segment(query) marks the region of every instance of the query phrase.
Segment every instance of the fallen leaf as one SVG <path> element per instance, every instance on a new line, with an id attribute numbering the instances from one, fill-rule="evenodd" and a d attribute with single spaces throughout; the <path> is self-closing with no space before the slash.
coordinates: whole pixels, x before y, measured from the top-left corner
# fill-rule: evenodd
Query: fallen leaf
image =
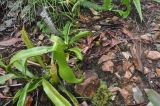
<path id="1" fill-rule="evenodd" d="M 143 40 L 147 41 L 151 41 L 151 37 L 152 35 L 148 33 L 143 35 L 142 35 L 139 37 Z"/>
<path id="2" fill-rule="evenodd" d="M 137 104 L 143 103 L 144 102 L 144 98 L 142 92 L 139 88 L 138 86 L 132 88 L 133 93 L 133 97 Z"/>
<path id="3" fill-rule="evenodd" d="M 100 81 L 97 74 L 91 71 L 86 71 L 85 73 L 85 77 L 84 81 L 80 84 L 75 86 L 75 89 L 76 93 L 80 94 L 82 96 L 92 97 L 96 92 L 97 88 L 99 87 Z"/>
<path id="4" fill-rule="evenodd" d="M 141 42 L 137 42 L 135 41 L 133 46 L 131 47 L 130 48 L 131 53 L 132 57 L 133 64 L 136 70 L 141 71 L 139 72 L 143 72 L 143 65 L 141 59 L 142 53 L 143 53 L 142 49 Z"/>
<path id="5" fill-rule="evenodd" d="M 130 71 L 126 71 L 124 77 L 124 78 L 129 79 L 131 78 L 132 74 Z"/>
<path id="6" fill-rule="evenodd" d="M 9 99 L 13 97 L 10 97 L 6 96 L 1 93 L 0 94 L 0 99 Z"/>
<path id="7" fill-rule="evenodd" d="M 123 69 L 125 72 L 124 78 L 129 79 L 131 78 L 132 74 L 130 71 L 130 68 L 132 64 L 126 60 L 124 61 L 123 62 Z"/>
<path id="8" fill-rule="evenodd" d="M 101 29 L 101 26 L 100 25 L 96 25 L 92 27 L 97 31 Z"/>
<path id="9" fill-rule="evenodd" d="M 157 76 L 160 77 L 160 68 L 157 68 L 156 71 Z"/>
<path id="10" fill-rule="evenodd" d="M 78 106 L 88 106 L 88 105 L 86 101 L 84 101 Z"/>
<path id="11" fill-rule="evenodd" d="M 145 54 L 148 59 L 153 60 L 159 60 L 160 58 L 160 52 L 156 51 L 145 51 Z"/>
<path id="12" fill-rule="evenodd" d="M 13 45 L 18 42 L 22 40 L 19 38 L 12 38 L 4 41 L 0 41 L 0 46 L 9 46 Z"/>
<path id="13" fill-rule="evenodd" d="M 33 99 L 31 96 L 27 96 L 25 103 L 25 106 L 31 106 Z"/>
<path id="14" fill-rule="evenodd" d="M 126 35 L 131 39 L 133 39 L 133 33 L 131 33 L 128 29 L 124 28 L 123 27 L 122 32 Z"/>
<path id="15" fill-rule="evenodd" d="M 144 67 L 144 74 L 147 74 L 151 72 L 149 69 L 150 68 Z"/>
<path id="16" fill-rule="evenodd" d="M 120 91 L 119 89 L 120 93 L 124 99 L 128 99 L 129 95 L 129 92 L 125 89 L 120 89 Z"/>
<path id="17" fill-rule="evenodd" d="M 102 66 L 102 70 L 104 71 L 113 72 L 113 68 L 114 64 L 111 60 L 104 62 Z"/>
<path id="18" fill-rule="evenodd" d="M 128 51 L 126 52 L 122 52 L 123 56 L 128 60 L 131 56 L 132 57 L 130 53 Z"/>
<path id="19" fill-rule="evenodd" d="M 100 64 L 106 61 L 111 60 L 115 58 L 115 53 L 111 52 L 110 52 L 108 53 L 106 54 L 108 55 L 101 55 L 103 56 L 99 59 L 98 64 Z"/>

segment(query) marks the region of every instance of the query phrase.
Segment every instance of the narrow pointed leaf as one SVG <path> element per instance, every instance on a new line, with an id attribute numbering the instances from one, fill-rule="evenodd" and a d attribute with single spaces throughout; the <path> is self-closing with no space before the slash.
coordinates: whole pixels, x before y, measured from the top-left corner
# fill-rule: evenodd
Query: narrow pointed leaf
<path id="1" fill-rule="evenodd" d="M 159 94 L 155 91 L 152 89 L 145 89 L 146 95 L 147 93 L 148 98 L 152 103 L 154 106 L 160 106 L 160 94 Z"/>
<path id="2" fill-rule="evenodd" d="M 72 25 L 70 22 L 67 22 L 67 23 L 63 29 L 63 34 L 66 45 L 67 44 L 69 43 L 69 37 L 70 29 Z"/>
<path id="3" fill-rule="evenodd" d="M 33 45 L 29 38 L 28 37 L 27 33 L 24 27 L 24 25 L 21 32 L 22 37 L 21 35 L 23 41 L 27 47 L 28 48 L 32 48 L 33 46 Z"/>
<path id="4" fill-rule="evenodd" d="M 42 82 L 43 88 L 45 92 L 52 102 L 57 106 L 71 106 L 71 104 L 60 94 L 59 93 L 48 81 L 44 80 Z"/>
<path id="5" fill-rule="evenodd" d="M 135 6 L 137 10 L 141 21 L 143 21 L 143 18 L 142 13 L 140 0 L 133 0 Z"/>
<path id="6" fill-rule="evenodd" d="M 22 35 L 23 36 L 21 36 L 23 41 L 27 47 L 29 50 L 29 48 L 33 48 L 34 46 L 30 40 L 26 31 L 24 27 L 24 25 L 21 31 Z M 44 68 L 45 68 L 45 66 L 43 62 L 41 57 L 40 56 L 36 56 L 35 58 L 40 65 Z"/>
<path id="7" fill-rule="evenodd" d="M 26 99 L 27 93 L 30 83 L 29 83 L 23 88 L 18 101 L 17 106 L 24 106 L 25 105 L 25 101 Z"/>
<path id="8" fill-rule="evenodd" d="M 80 39 L 84 37 L 86 37 L 92 34 L 90 33 L 92 32 L 86 31 L 82 32 L 80 32 L 73 37 L 70 42 L 72 44 L 79 40 Z"/>
<path id="9" fill-rule="evenodd" d="M 71 100 L 73 102 L 74 106 L 79 106 L 78 100 L 76 99 L 74 95 L 67 90 L 67 89 L 62 86 L 59 86 L 60 90 L 66 94 Z"/>
<path id="10" fill-rule="evenodd" d="M 47 53 L 53 51 L 53 47 L 42 46 L 40 47 L 35 47 L 30 49 L 24 50 L 23 50 L 17 53 L 11 58 L 10 63 L 11 64 L 16 61 L 24 58 L 27 58 L 35 56 L 45 54 L 43 53 Z"/>

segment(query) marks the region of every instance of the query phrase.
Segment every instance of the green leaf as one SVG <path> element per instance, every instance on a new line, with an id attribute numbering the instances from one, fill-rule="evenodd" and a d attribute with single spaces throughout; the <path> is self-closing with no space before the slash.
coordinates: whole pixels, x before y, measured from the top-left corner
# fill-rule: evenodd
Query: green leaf
<path id="1" fill-rule="evenodd" d="M 42 82 L 43 88 L 45 92 L 52 102 L 57 106 L 70 106 L 72 105 L 68 102 L 70 101 L 68 101 L 61 95 L 60 94 L 48 81 L 44 80 Z"/>
<path id="2" fill-rule="evenodd" d="M 77 47 L 74 48 L 72 48 L 68 50 L 74 52 L 79 60 L 83 60 L 83 56 L 81 52 L 81 49 Z"/>
<path id="3" fill-rule="evenodd" d="M 82 0 L 79 0 L 75 3 L 74 4 L 72 8 L 72 12 L 76 11 L 75 10 L 80 4 Z"/>
<path id="4" fill-rule="evenodd" d="M 18 61 L 14 62 L 13 64 L 14 68 L 15 66 L 17 70 L 18 69 L 21 73 L 22 72 L 23 75 L 27 75 L 28 77 L 32 78 L 36 77 L 27 69 L 29 68 L 27 68 L 23 65 L 21 63 L 19 59 Z"/>
<path id="5" fill-rule="evenodd" d="M 159 106 L 160 104 L 160 96 L 157 92 L 152 89 L 145 89 L 146 95 L 147 93 L 148 98 L 152 103 L 154 106 Z"/>
<path id="6" fill-rule="evenodd" d="M 27 47 L 28 48 L 32 48 L 33 46 L 32 42 L 29 40 L 27 33 L 24 27 L 24 25 L 21 31 L 21 35 L 23 36 L 21 36 L 23 41 Z"/>
<path id="7" fill-rule="evenodd" d="M 28 88 L 27 93 L 28 93 L 34 90 L 39 86 L 41 81 L 43 80 L 40 79 L 36 79 L 38 80 L 33 80 L 35 81 L 31 82 Z M 13 99 L 13 103 L 15 103 L 16 102 L 23 91 L 23 88 L 19 90 L 15 95 Z"/>
<path id="8" fill-rule="evenodd" d="M 152 0 L 159 3 L 160 3 L 160 0 Z"/>
<path id="9" fill-rule="evenodd" d="M 30 47 L 31 48 L 35 47 L 34 46 L 30 40 L 24 26 L 23 27 L 21 32 L 22 34 L 22 39 L 25 44 L 29 50 Z M 40 65 L 44 68 L 45 68 L 45 66 L 43 62 L 41 57 L 40 56 L 36 56 L 35 58 Z"/>
<path id="10" fill-rule="evenodd" d="M 23 88 L 22 88 L 18 90 L 13 98 L 13 104 L 17 101 L 23 90 Z"/>
<path id="11" fill-rule="evenodd" d="M 26 99 L 27 93 L 30 83 L 26 83 L 28 84 L 23 88 L 21 93 L 20 94 L 19 100 L 18 101 L 17 106 L 24 106 L 25 105 L 25 101 Z"/>
<path id="12" fill-rule="evenodd" d="M 69 37 L 70 29 L 72 25 L 70 22 L 67 22 L 67 23 L 63 29 L 64 42 L 67 44 L 69 43 Z"/>
<path id="13" fill-rule="evenodd" d="M 80 32 L 73 37 L 70 42 L 70 44 L 72 44 L 79 40 L 80 39 L 84 37 L 86 37 L 92 34 L 90 33 L 92 32 L 86 31 L 82 31 L 84 32 Z"/>
<path id="14" fill-rule="evenodd" d="M 15 78 L 17 77 L 13 74 L 5 74 L 7 75 L 0 76 L 0 84 L 4 84 L 7 80 L 14 78 Z"/>
<path id="15" fill-rule="evenodd" d="M 6 68 L 7 67 L 2 60 L 1 58 L 0 60 L 0 67 Z"/>
<path id="16" fill-rule="evenodd" d="M 28 87 L 28 92 L 30 92 L 36 89 L 37 87 L 38 89 L 38 85 L 39 87 L 42 81 L 42 79 L 35 79 L 37 80 L 33 80 L 30 84 L 29 89 Z"/>
<path id="17" fill-rule="evenodd" d="M 73 102 L 74 106 L 79 106 L 79 104 L 77 100 L 74 95 L 67 90 L 65 90 L 67 89 L 63 87 L 65 86 L 59 86 L 60 90 L 66 94 L 71 100 Z"/>
<path id="18" fill-rule="evenodd" d="M 30 49 L 24 50 L 21 51 L 17 53 L 11 58 L 10 63 L 11 64 L 13 64 L 15 61 L 20 60 L 24 58 L 27 58 L 35 56 L 45 54 L 43 53 L 47 53 L 53 51 L 54 48 L 51 46 L 52 47 L 42 46 L 40 47 L 35 47 Z"/>
<path id="19" fill-rule="evenodd" d="M 112 5 L 112 0 L 103 0 L 103 6 L 105 9 L 106 10 L 111 10 L 113 6 Z"/>
<path id="20" fill-rule="evenodd" d="M 57 62 L 59 67 L 58 73 L 59 72 L 60 77 L 64 80 L 69 83 L 79 83 L 83 81 L 83 78 L 78 79 L 74 74 L 73 70 L 70 68 L 66 60 L 66 56 L 64 50 L 65 50 L 65 46 L 63 42 L 59 37 L 52 35 L 51 37 L 51 41 L 55 42 L 54 43 L 54 50 L 53 52 L 54 58 Z"/>
<path id="21" fill-rule="evenodd" d="M 142 13 L 140 0 L 133 0 L 135 6 L 137 10 L 141 21 L 143 21 L 143 18 Z"/>
<path id="22" fill-rule="evenodd" d="M 81 0 L 81 4 L 83 7 L 92 8 L 96 10 L 104 10 L 106 9 L 102 6 L 95 3 L 91 2 L 87 0 Z"/>
<path id="23" fill-rule="evenodd" d="M 131 4 L 130 0 L 122 0 L 122 4 L 126 6 L 128 8 L 125 10 L 112 10 L 112 11 L 120 13 L 118 14 L 124 18 L 127 18 L 131 11 L 131 6 L 130 2 Z"/>

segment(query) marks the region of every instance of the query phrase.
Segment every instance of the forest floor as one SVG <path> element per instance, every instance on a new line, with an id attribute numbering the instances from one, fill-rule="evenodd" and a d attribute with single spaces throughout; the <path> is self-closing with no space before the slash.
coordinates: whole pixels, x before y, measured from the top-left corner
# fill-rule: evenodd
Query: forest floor
<path id="1" fill-rule="evenodd" d="M 81 84 L 75 87 L 75 92 L 80 95 L 89 97 L 93 95 L 96 91 L 95 89 L 98 85 L 100 80 L 105 81 L 109 89 L 112 93 L 111 106 L 146 106 L 149 102 L 145 93 L 144 89 L 149 88 L 153 89 L 159 93 L 160 93 L 160 4 L 155 3 L 151 2 L 143 2 L 142 6 L 144 21 L 141 23 L 138 18 L 138 14 L 135 12 L 131 14 L 128 18 L 124 19 L 115 14 L 108 12 L 100 12 L 98 16 L 93 16 L 91 11 L 86 12 L 82 12 L 78 20 L 80 24 L 81 28 L 86 28 L 93 32 L 93 36 L 88 37 L 87 39 L 83 39 L 79 42 L 79 46 L 83 49 L 84 59 L 83 61 L 79 63 L 79 67 L 83 72 L 90 73 L 88 77 L 89 81 L 85 81 Z M 16 20 L 12 19 L 15 23 L 6 27 L 4 31 L 2 24 L 0 24 L 0 53 L 7 62 L 10 58 L 16 51 L 24 49 L 25 47 L 21 40 L 20 35 L 20 26 L 16 22 Z M 14 94 L 13 92 L 17 91 L 18 87 L 23 85 L 23 81 L 19 86 L 15 80 L 7 82 L 5 85 L 0 85 L 0 106 L 11 106 L 10 102 Z M 35 27 L 35 31 L 29 34 L 33 42 L 37 45 L 46 45 L 48 40 L 49 39 L 41 39 L 41 35 Z M 90 101 L 84 99 L 80 99 L 81 106 L 85 106 L 90 105 Z M 45 105 L 45 101 L 39 99 L 39 101 L 44 102 L 40 106 L 48 106 L 50 105 Z M 5 74 L 4 70 L 0 68 L 0 75 Z M 6 14 L 1 11 L 0 17 L 3 17 L 2 14 Z M 1 19 L 0 23 L 5 23 Z M 138 99 L 136 95 L 140 95 Z M 9 24 L 11 22 L 6 22 Z"/>

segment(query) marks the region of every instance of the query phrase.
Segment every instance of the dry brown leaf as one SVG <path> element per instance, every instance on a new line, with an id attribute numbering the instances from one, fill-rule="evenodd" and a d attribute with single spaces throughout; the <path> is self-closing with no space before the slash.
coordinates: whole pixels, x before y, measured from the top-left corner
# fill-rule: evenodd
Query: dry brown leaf
<path id="1" fill-rule="evenodd" d="M 3 99 L 9 99 L 13 97 L 10 97 L 6 96 L 1 93 L 0 94 L 0 98 Z"/>
<path id="2" fill-rule="evenodd" d="M 9 46 L 13 45 L 18 42 L 21 41 L 21 38 L 12 38 L 4 41 L 0 41 L 0 46 Z"/>
<path id="3" fill-rule="evenodd" d="M 96 92 L 97 88 L 99 87 L 100 81 L 97 74 L 91 71 L 86 71 L 85 74 L 85 80 L 80 84 L 75 86 L 75 91 L 82 96 L 92 97 Z"/>
<path id="4" fill-rule="evenodd" d="M 160 52 L 156 51 L 145 51 L 145 54 L 148 59 L 153 60 L 159 60 L 160 58 Z"/>
<path id="5" fill-rule="evenodd" d="M 139 37 L 143 40 L 147 41 L 151 41 L 151 34 L 147 33 L 147 34 L 142 35 Z"/>
<path id="6" fill-rule="evenodd" d="M 113 72 L 113 68 L 114 64 L 111 60 L 104 62 L 102 66 L 102 70 L 104 71 Z"/>
<path id="7" fill-rule="evenodd" d="M 133 47 L 130 47 L 130 49 L 132 57 L 133 64 L 136 70 L 141 71 L 139 72 L 143 72 L 143 65 L 141 60 L 142 52 L 143 52 L 142 49 L 141 42 L 136 42 L 135 40 Z"/>
<path id="8" fill-rule="evenodd" d="M 121 89 L 119 90 L 121 94 L 124 99 L 128 99 L 129 95 L 129 92 L 125 89 Z"/>
<path id="9" fill-rule="evenodd" d="M 129 79 L 131 78 L 132 74 L 130 71 L 126 71 L 124 77 L 124 78 Z"/>
<path id="10" fill-rule="evenodd" d="M 133 39 L 133 33 L 131 33 L 128 29 L 124 28 L 123 27 L 122 32 L 126 35 L 131 39 Z"/>
<path id="11" fill-rule="evenodd" d="M 33 99 L 31 96 L 27 96 L 25 103 L 25 106 L 31 106 Z"/>
<path id="12" fill-rule="evenodd" d="M 122 52 L 122 53 L 126 60 L 127 58 L 127 60 L 131 57 L 132 57 L 130 53 L 128 52 Z"/>
<path id="13" fill-rule="evenodd" d="M 160 68 L 157 68 L 156 71 L 157 76 L 160 77 Z"/>
<path id="14" fill-rule="evenodd" d="M 98 64 L 100 64 L 106 61 L 111 60 L 115 58 L 115 53 L 111 52 L 110 52 L 108 53 L 106 54 L 108 55 L 101 55 L 103 56 L 99 59 Z"/>
<path id="15" fill-rule="evenodd" d="M 85 101 L 84 101 L 80 104 L 78 105 L 80 106 L 88 106 L 87 102 Z"/>
<path id="16" fill-rule="evenodd" d="M 144 74 L 147 74 L 151 72 L 149 68 L 145 67 L 144 68 Z"/>
<path id="17" fill-rule="evenodd" d="M 131 78 L 132 74 L 130 71 L 130 68 L 132 64 L 126 60 L 124 61 L 123 62 L 123 69 L 125 72 L 124 78 L 129 79 Z"/>

